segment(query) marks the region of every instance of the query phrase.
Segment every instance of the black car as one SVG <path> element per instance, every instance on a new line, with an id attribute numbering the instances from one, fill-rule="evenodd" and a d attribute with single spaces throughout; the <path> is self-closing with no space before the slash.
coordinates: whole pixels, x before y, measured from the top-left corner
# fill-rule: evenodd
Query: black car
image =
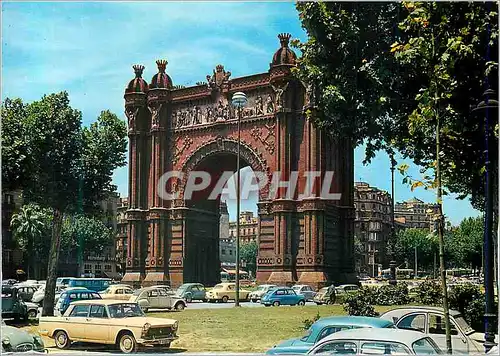
<path id="1" fill-rule="evenodd" d="M 2 285 L 2 319 L 13 319 L 17 321 L 21 320 L 24 321 L 28 320 L 28 307 L 20 297 L 17 288 L 5 285 Z"/>

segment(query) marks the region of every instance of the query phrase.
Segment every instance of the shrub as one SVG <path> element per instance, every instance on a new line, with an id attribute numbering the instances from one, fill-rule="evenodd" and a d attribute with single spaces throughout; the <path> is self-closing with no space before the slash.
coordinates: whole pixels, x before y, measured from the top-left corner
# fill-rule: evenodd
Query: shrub
<path id="1" fill-rule="evenodd" d="M 374 292 L 373 288 L 365 288 L 361 287 L 358 291 L 354 293 L 350 293 L 345 296 L 345 301 L 343 306 L 345 311 L 352 316 L 378 316 L 379 314 L 375 311 L 373 305 L 373 301 L 377 298 L 373 297 L 376 296 L 376 289 Z"/>
<path id="2" fill-rule="evenodd" d="M 384 285 L 379 288 L 377 292 L 377 297 L 376 304 L 381 305 L 402 305 L 409 304 L 410 300 L 408 289 L 408 285 L 403 282 L 392 285 Z"/>
<path id="3" fill-rule="evenodd" d="M 316 321 L 320 319 L 320 315 L 318 311 L 316 315 L 312 320 L 310 319 L 305 319 L 303 322 L 303 328 L 306 330 L 308 330 Z"/>
<path id="4" fill-rule="evenodd" d="M 415 295 L 415 301 L 422 304 L 427 305 L 442 305 L 443 296 L 442 289 L 440 284 L 432 280 L 425 280 L 417 287 L 412 291 Z"/>
<path id="5" fill-rule="evenodd" d="M 481 292 L 479 286 L 470 283 L 466 283 L 468 284 L 456 285 L 451 287 L 449 294 L 449 303 L 450 309 L 454 309 L 460 311 L 465 317 L 467 306 L 473 301 L 478 299 L 482 301 L 484 306 L 484 297 Z"/>

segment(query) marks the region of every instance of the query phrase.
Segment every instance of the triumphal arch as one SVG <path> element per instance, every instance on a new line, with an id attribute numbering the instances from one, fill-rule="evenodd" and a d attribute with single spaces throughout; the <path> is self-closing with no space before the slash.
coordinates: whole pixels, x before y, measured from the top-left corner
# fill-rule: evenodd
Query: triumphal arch
<path id="1" fill-rule="evenodd" d="M 290 34 L 279 34 L 280 45 L 273 57 L 267 72 L 236 78 L 221 64 L 205 80 L 192 87 L 176 87 L 167 73 L 165 60 L 157 60 L 158 71 L 149 84 L 142 78 L 143 66 L 134 65 L 135 78 L 130 81 L 125 93 L 125 110 L 128 121 L 129 151 L 129 196 L 126 271 L 123 282 L 142 285 L 170 283 L 175 286 L 185 282 L 199 282 L 212 285 L 220 280 L 219 241 L 219 199 L 209 199 L 210 187 L 185 199 L 188 172 L 208 171 L 215 182 L 223 171 L 236 171 L 238 113 L 241 120 L 241 135 L 240 154 L 242 167 L 249 166 L 256 172 L 263 172 L 271 178 L 278 171 L 283 181 L 289 181 L 294 172 L 298 172 L 297 188 L 293 196 L 280 189 L 271 197 L 268 185 L 260 189 L 258 207 L 258 242 L 257 281 L 282 284 L 298 282 L 319 285 L 329 282 L 346 282 L 354 279 L 353 238 L 353 143 L 347 138 L 331 138 L 315 127 L 312 120 L 315 110 L 314 90 L 305 87 L 292 73 L 298 57 L 289 46 Z M 340 193 L 340 199 L 330 200 L 319 197 L 319 183 L 312 186 L 313 195 L 299 198 L 307 183 L 304 172 L 318 172 L 322 175 L 329 171 L 335 172 L 329 192 Z M 247 94 L 248 105 L 237 113 L 231 104 L 231 97 L 236 91 Z M 169 179 L 164 186 L 158 184 L 164 174 L 172 170 L 186 173 L 184 178 Z M 162 189 L 177 196 L 174 200 L 161 198 Z"/>

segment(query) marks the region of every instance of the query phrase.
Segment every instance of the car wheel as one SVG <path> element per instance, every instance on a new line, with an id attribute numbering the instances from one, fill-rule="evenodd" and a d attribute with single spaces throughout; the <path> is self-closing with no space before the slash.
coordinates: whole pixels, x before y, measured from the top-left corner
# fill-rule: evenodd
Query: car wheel
<path id="1" fill-rule="evenodd" d="M 28 311 L 28 319 L 34 319 L 36 318 L 38 313 L 37 310 L 34 310 L 32 309 Z"/>
<path id="2" fill-rule="evenodd" d="M 189 295 L 186 295 L 185 299 L 187 303 L 191 303 L 192 301 L 192 296 L 188 294 Z"/>
<path id="3" fill-rule="evenodd" d="M 305 301 L 304 300 L 300 300 L 298 303 L 299 306 L 304 306 L 305 305 Z"/>
<path id="4" fill-rule="evenodd" d="M 280 302 L 279 301 L 275 301 L 274 303 L 273 301 L 273 306 L 280 306 Z"/>
<path id="5" fill-rule="evenodd" d="M 175 310 L 180 311 L 184 310 L 185 306 L 184 303 L 180 302 L 178 302 L 175 306 Z"/>
<path id="6" fill-rule="evenodd" d="M 57 348 L 62 349 L 68 349 L 70 346 L 71 342 L 66 332 L 61 330 L 58 330 L 54 335 L 54 341 Z"/>
<path id="7" fill-rule="evenodd" d="M 204 298 L 203 300 L 202 298 L 202 302 L 207 302 L 207 299 Z"/>
<path id="8" fill-rule="evenodd" d="M 137 343 L 133 335 L 126 333 L 121 336 L 119 341 L 119 345 L 120 351 L 127 354 L 136 352 L 137 350 Z"/>
<path id="9" fill-rule="evenodd" d="M 229 299 L 228 296 L 223 296 L 222 298 L 222 302 L 225 303 L 227 303 Z"/>

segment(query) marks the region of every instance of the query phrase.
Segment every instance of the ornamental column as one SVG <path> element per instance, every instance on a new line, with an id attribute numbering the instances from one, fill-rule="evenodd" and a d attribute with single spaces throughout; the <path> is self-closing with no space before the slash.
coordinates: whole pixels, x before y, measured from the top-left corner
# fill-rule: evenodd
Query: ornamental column
<path id="1" fill-rule="evenodd" d="M 125 113 L 128 119 L 129 153 L 129 194 L 127 216 L 128 223 L 127 244 L 126 273 L 121 281 L 139 287 L 145 275 L 144 259 L 146 254 L 145 242 L 147 235 L 146 219 L 147 205 L 147 178 L 148 174 L 147 170 L 149 162 L 147 145 L 149 126 L 149 114 L 146 104 L 146 97 L 149 87 L 142 77 L 144 66 L 140 65 L 133 65 L 136 77 L 130 81 L 125 93 Z"/>
<path id="2" fill-rule="evenodd" d="M 159 60 L 155 62 L 158 67 L 158 73 L 154 75 L 149 86 L 147 100 L 148 108 L 151 114 L 150 137 L 150 155 L 148 203 L 149 212 L 148 217 L 149 226 L 148 237 L 148 254 L 145 262 L 146 270 L 146 276 L 143 285 L 164 284 L 170 284 L 169 267 L 169 237 L 167 231 L 168 209 L 168 202 L 162 198 L 162 190 L 167 188 L 159 186 L 160 179 L 170 167 L 167 167 L 167 144 L 170 139 L 167 128 L 171 110 L 169 105 L 171 96 L 172 81 L 165 72 L 167 60 Z"/>
<path id="3" fill-rule="evenodd" d="M 275 132 L 276 144 L 275 166 L 277 172 L 280 172 L 280 182 L 289 182 L 291 178 L 291 172 L 297 169 L 294 159 L 294 135 L 293 131 L 294 127 L 293 100 L 294 81 L 290 71 L 295 65 L 296 55 L 288 46 L 291 35 L 286 33 L 278 35 L 281 46 L 275 54 L 269 70 L 270 78 L 270 85 L 274 92 L 274 106 L 276 118 Z M 278 284 L 290 284 L 297 280 L 295 269 L 296 247 L 297 236 L 296 231 L 295 194 L 289 196 L 287 188 L 277 188 L 275 197 L 272 201 L 271 208 L 274 218 L 274 271 L 270 274 L 268 282 Z M 292 187 L 295 182 L 291 182 Z"/>

